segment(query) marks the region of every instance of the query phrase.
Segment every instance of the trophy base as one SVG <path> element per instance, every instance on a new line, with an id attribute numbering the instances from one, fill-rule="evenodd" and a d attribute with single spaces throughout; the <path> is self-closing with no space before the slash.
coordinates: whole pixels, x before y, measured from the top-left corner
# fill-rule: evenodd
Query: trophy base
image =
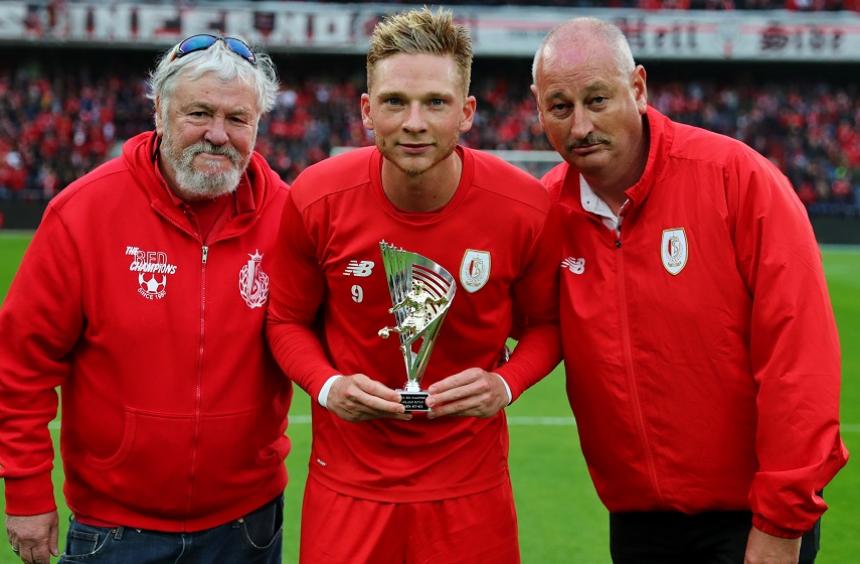
<path id="1" fill-rule="evenodd" d="M 411 392 L 403 390 L 396 390 L 400 393 L 401 399 L 401 404 L 404 405 L 406 412 L 429 412 L 431 409 L 426 405 L 425 401 L 429 395 L 427 391 Z"/>

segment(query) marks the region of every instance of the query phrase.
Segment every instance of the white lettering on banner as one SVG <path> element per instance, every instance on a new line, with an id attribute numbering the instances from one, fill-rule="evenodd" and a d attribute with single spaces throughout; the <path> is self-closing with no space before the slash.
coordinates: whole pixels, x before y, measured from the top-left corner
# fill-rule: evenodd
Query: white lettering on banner
<path id="1" fill-rule="evenodd" d="M 565 17 L 592 16 L 612 21 L 624 30 L 636 58 L 674 60 L 723 60 L 727 59 L 788 61 L 860 61 L 860 12 L 733 11 L 729 12 L 689 10 L 648 11 L 635 9 L 570 8 L 519 6 L 458 6 L 454 8 L 456 20 L 471 29 L 476 54 L 531 57 L 546 33 Z M 241 36 L 268 51 L 280 52 L 306 48 L 319 48 L 331 53 L 364 54 L 373 25 L 388 11 L 396 11 L 397 5 L 336 5 L 308 2 L 283 2 L 277 3 L 231 2 L 228 8 L 190 5 L 178 8 L 174 5 L 86 0 L 70 3 L 0 2 L 0 39 L 29 41 L 41 39 L 95 44 L 110 42 L 112 46 L 168 46 L 188 35 L 207 32 Z"/>
<path id="2" fill-rule="evenodd" d="M 23 3 L 11 5 L 0 6 L 0 38 L 24 38 L 29 37 L 25 20 L 27 17 L 27 6 Z"/>

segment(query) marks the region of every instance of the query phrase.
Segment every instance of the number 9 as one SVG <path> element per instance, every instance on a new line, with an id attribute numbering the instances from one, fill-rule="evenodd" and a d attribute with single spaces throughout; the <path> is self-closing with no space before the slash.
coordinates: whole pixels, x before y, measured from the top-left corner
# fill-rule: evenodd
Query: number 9
<path id="1" fill-rule="evenodd" d="M 363 299 L 363 288 L 359 285 L 353 285 L 351 288 L 351 292 L 353 301 L 357 303 L 362 303 Z"/>

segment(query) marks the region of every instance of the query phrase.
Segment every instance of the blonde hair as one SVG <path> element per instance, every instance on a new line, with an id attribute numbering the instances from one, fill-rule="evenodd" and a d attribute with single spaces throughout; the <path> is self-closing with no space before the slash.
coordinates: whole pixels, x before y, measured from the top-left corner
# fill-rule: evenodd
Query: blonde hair
<path id="1" fill-rule="evenodd" d="M 472 44 L 468 29 L 464 26 L 455 24 L 451 10 L 438 9 L 435 13 L 425 6 L 421 9 L 416 9 L 398 13 L 387 17 L 376 25 L 370 39 L 370 45 L 367 56 L 367 87 L 370 92 L 373 71 L 378 61 L 397 54 L 427 54 L 443 56 L 449 55 L 453 57 L 463 82 L 464 95 L 468 95 L 470 80 L 472 57 Z"/>

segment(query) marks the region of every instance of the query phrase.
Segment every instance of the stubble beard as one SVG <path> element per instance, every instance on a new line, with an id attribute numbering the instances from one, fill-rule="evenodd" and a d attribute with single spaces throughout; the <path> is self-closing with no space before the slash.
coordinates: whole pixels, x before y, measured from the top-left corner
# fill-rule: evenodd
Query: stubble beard
<path id="1" fill-rule="evenodd" d="M 403 166 L 402 162 L 392 155 L 395 149 L 395 144 L 389 141 L 387 144 L 385 140 L 377 138 L 376 141 L 377 148 L 383 155 L 389 161 L 398 169 L 411 179 L 414 179 L 431 170 L 444 161 L 454 152 L 457 142 L 456 138 L 449 144 L 445 148 L 442 155 L 430 162 L 430 164 L 424 167 L 409 167 Z"/>
<path id="2" fill-rule="evenodd" d="M 234 148 L 226 146 L 218 146 L 206 141 L 201 141 L 180 150 L 176 147 L 171 133 L 165 128 L 161 144 L 161 155 L 173 170 L 177 189 L 183 198 L 193 200 L 214 199 L 220 196 L 234 192 L 237 188 L 250 157 L 244 159 Z M 202 171 L 194 166 L 194 157 L 203 153 L 227 156 L 233 166 L 229 170 L 223 171 L 214 163 Z"/>

